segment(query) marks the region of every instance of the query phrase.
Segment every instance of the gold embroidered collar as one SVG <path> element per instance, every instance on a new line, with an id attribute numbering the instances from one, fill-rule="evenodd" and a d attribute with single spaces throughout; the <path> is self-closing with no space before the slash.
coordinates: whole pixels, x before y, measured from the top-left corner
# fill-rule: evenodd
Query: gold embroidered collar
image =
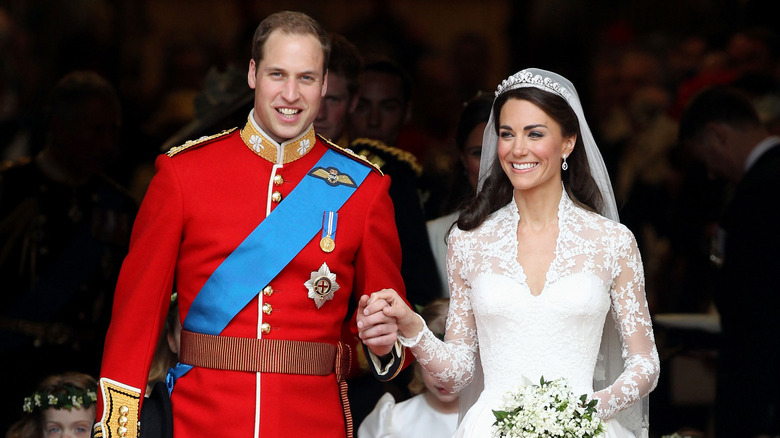
<path id="1" fill-rule="evenodd" d="M 280 164 L 286 164 L 294 161 L 304 156 L 313 148 L 316 138 L 313 126 L 311 126 L 302 134 L 296 138 L 284 142 L 279 144 L 264 133 L 256 123 L 253 118 L 254 109 L 250 113 L 246 124 L 240 133 L 241 137 L 246 145 L 256 154 L 273 163 Z"/>

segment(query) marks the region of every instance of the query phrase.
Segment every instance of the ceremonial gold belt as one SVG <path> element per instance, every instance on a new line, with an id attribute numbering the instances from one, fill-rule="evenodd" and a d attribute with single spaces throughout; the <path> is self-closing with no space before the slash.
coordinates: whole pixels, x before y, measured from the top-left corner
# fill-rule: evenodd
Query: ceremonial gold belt
<path id="1" fill-rule="evenodd" d="M 203 334 L 182 330 L 179 359 L 182 363 L 200 367 L 224 370 L 271 373 L 314 375 L 327 375 L 334 373 L 339 384 L 341 400 L 343 406 L 348 437 L 352 438 L 352 419 L 347 394 L 346 376 L 349 372 L 350 364 L 350 348 L 346 343 L 331 344 L 314 342 L 220 336 Z"/>

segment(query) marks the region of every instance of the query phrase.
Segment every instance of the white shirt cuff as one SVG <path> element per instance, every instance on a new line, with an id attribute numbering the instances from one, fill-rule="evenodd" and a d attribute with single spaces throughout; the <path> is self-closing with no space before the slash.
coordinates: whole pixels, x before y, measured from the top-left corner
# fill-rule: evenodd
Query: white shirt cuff
<path id="1" fill-rule="evenodd" d="M 381 362 L 378 357 L 369 349 L 367 349 L 372 364 L 378 375 L 383 376 L 387 374 L 393 365 L 397 357 L 402 357 L 401 353 L 402 351 L 401 343 L 397 341 L 393 348 L 395 354 L 392 355 L 388 363 L 382 366 Z"/>

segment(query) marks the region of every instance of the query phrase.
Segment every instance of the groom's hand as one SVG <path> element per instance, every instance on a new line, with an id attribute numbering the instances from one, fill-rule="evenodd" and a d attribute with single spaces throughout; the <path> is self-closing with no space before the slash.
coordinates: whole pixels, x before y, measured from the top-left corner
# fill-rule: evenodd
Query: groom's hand
<path id="1" fill-rule="evenodd" d="M 385 317 L 393 318 L 397 326 L 397 330 L 405 337 L 414 338 L 423 328 L 423 324 L 421 319 L 417 313 L 411 309 L 405 300 L 401 298 L 395 290 L 391 289 L 383 289 L 383 290 L 373 293 L 367 303 L 365 311 L 367 313 L 382 312 Z"/>
<path id="2" fill-rule="evenodd" d="M 380 356 L 388 354 L 396 344 L 398 327 L 394 318 L 385 314 L 383 310 L 390 305 L 385 300 L 370 298 L 369 296 L 363 295 L 358 303 L 357 318 L 357 324 L 361 340 L 375 355 Z M 381 292 L 386 291 L 396 293 L 390 289 L 386 289 Z"/>

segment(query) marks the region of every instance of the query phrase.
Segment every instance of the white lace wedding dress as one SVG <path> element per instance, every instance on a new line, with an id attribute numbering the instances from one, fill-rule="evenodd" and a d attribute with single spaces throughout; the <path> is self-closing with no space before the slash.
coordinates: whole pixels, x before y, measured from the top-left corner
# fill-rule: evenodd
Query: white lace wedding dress
<path id="1" fill-rule="evenodd" d="M 454 228 L 449 239 L 448 267 L 451 301 L 444 344 L 425 327 L 416 339 L 401 338 L 403 344 L 411 347 L 419 362 L 440 380 L 457 391 L 469 383 L 473 375 L 476 355 L 480 357 L 484 371 L 484 391 L 465 416 L 455 433 L 455 437 L 489 437 L 495 418 L 491 410 L 498 409 L 506 392 L 528 381 L 538 383 L 541 376 L 548 380 L 561 377 L 569 379 L 576 395 L 586 394 L 599 400 L 598 415 L 607 421 L 607 437 L 634 436 L 611 417 L 649 393 L 658 381 L 659 361 L 644 292 L 644 277 L 640 255 L 633 236 L 626 227 L 576 206 L 564 192 L 559 207 L 559 232 L 554 259 L 547 273 L 543 290 L 536 296 L 531 293 L 524 273 L 516 258 L 518 252 L 517 229 L 519 215 L 514 200 L 493 214 L 477 229 L 467 232 Z M 604 325 L 611 307 L 623 344 L 624 372 L 610 386 L 594 393 L 593 378 Z"/>

